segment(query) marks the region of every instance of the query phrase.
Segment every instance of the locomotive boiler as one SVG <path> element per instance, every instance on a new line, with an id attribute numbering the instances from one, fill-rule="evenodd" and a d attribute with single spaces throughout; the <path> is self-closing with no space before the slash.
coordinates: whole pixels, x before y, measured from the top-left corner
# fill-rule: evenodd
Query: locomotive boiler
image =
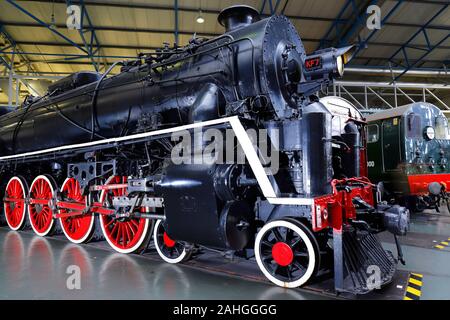
<path id="1" fill-rule="evenodd" d="M 112 67 L 104 74 L 88 72 L 77 73 L 54 83 L 45 96 L 28 98 L 20 109 L 0 117 L 0 142 L 5 218 L 10 228 L 16 230 L 30 226 L 40 237 L 62 231 L 71 242 L 83 243 L 104 237 L 115 250 L 124 253 L 140 252 L 147 247 L 151 238 L 160 257 L 170 263 L 180 263 L 207 250 L 215 250 L 255 260 L 266 277 L 275 284 L 285 287 L 299 287 L 323 272 L 334 274 L 336 290 L 363 294 L 370 291 L 368 266 L 377 266 L 380 271 L 380 285 L 391 282 L 397 262 L 392 253 L 385 251 L 375 235 L 385 229 L 400 236 L 407 232 L 409 215 L 405 208 L 378 203 L 374 186 L 363 175 L 366 169 L 361 159 L 365 157 L 364 123 L 355 108 L 351 110 L 342 102 L 320 102 L 315 93 L 327 87 L 334 78 L 341 76 L 354 48 L 326 49 L 307 55 L 295 27 L 284 16 L 274 16 L 261 20 L 256 10 L 246 6 L 234 6 L 222 11 L 218 18 L 226 33 L 213 39 L 193 37 L 185 47 L 164 47 L 154 53 L 142 54 L 134 61 L 123 62 L 120 74 L 108 77 Z"/>

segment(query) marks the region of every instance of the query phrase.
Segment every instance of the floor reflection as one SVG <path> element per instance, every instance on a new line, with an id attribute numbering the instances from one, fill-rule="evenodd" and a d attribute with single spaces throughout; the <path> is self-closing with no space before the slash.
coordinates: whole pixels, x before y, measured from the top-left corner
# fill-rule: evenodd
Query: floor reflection
<path id="1" fill-rule="evenodd" d="M 13 284 L 21 281 L 21 279 L 24 275 L 25 251 L 25 247 L 22 238 L 18 232 L 14 231 L 10 231 L 5 235 L 2 248 L 3 248 L 2 261 L 3 268 L 1 268 L 2 272 L 6 272 L 10 276 L 5 279 L 9 282 L 7 283 Z M 14 252 L 14 254 L 4 254 L 8 252 Z"/>
<path id="2" fill-rule="evenodd" d="M 27 250 L 24 274 L 27 276 L 28 289 L 32 295 L 39 297 L 43 297 L 48 290 L 51 289 L 56 280 L 54 266 L 54 256 L 53 249 L 47 239 L 38 236 L 34 236 L 28 244 L 24 241 L 27 246 Z M 9 252 L 13 254 L 15 253 Z"/>
<path id="3" fill-rule="evenodd" d="M 322 297 L 313 294 L 290 290 L 286 290 L 267 284 L 242 280 L 219 274 L 215 274 L 185 266 L 172 265 L 144 256 L 118 254 L 102 248 L 97 245 L 74 245 L 60 238 L 43 238 L 35 236 L 30 232 L 14 232 L 0 226 L 0 240 L 2 250 L 0 254 L 0 299 L 7 299 L 266 299 L 317 299 Z M 69 278 L 72 274 L 67 271 L 70 266 L 77 266 L 80 273 L 80 289 L 71 290 L 67 285 Z"/>
<path id="4" fill-rule="evenodd" d="M 263 291 L 259 297 L 258 299 L 261 300 L 302 300 L 306 298 L 299 291 L 287 289 L 275 286 L 271 288 Z"/>
<path id="5" fill-rule="evenodd" d="M 166 264 L 162 264 L 154 275 L 152 283 L 153 285 L 153 289 L 161 291 L 161 296 L 167 296 L 175 298 L 188 299 L 191 292 L 191 287 L 189 279 L 184 272 L 182 268 L 176 265 Z"/>
<path id="6" fill-rule="evenodd" d="M 82 246 L 70 243 L 67 243 L 62 250 L 61 254 L 58 261 L 58 271 L 59 275 L 57 279 L 58 283 L 57 284 L 60 289 L 64 288 L 70 291 L 71 298 L 78 298 L 83 299 L 88 297 L 91 298 L 95 293 L 95 283 L 93 275 L 94 271 L 90 256 L 87 250 Z M 68 277 L 73 274 L 72 268 L 74 265 L 78 268 L 80 275 L 80 290 L 74 289 L 70 290 L 67 285 Z"/>
<path id="7" fill-rule="evenodd" d="M 99 273 L 99 285 L 102 291 L 108 292 L 115 297 L 120 298 L 123 296 L 128 296 L 129 294 L 141 296 L 147 292 L 147 280 L 139 264 L 135 261 L 134 257 L 118 253 L 114 253 L 109 256 L 106 259 L 101 265 Z"/>

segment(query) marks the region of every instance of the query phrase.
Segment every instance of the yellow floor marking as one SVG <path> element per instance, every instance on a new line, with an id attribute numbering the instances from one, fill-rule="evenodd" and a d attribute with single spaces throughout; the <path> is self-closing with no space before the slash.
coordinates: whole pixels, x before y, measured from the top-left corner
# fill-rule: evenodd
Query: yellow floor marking
<path id="1" fill-rule="evenodd" d="M 419 297 L 421 296 L 421 291 L 418 290 L 411 287 L 407 287 L 407 291 L 412 294 Z"/>
<path id="2" fill-rule="evenodd" d="M 423 278 L 423 275 L 422 274 L 414 273 L 410 273 L 413 275 L 418 277 Z"/>
<path id="3" fill-rule="evenodd" d="M 417 280 L 412 278 L 411 279 L 410 277 L 409 282 L 418 286 L 422 286 L 423 285 L 422 281 Z"/>
<path id="4" fill-rule="evenodd" d="M 405 296 L 403 300 L 414 300 L 410 298 L 406 296 Z"/>
<path id="5" fill-rule="evenodd" d="M 436 245 L 435 248 L 442 249 L 446 247 L 440 245 Z"/>

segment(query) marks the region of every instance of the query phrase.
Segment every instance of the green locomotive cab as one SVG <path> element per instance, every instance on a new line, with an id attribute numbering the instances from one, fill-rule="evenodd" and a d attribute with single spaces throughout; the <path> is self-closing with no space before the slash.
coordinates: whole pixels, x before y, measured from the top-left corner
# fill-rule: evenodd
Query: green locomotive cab
<path id="1" fill-rule="evenodd" d="M 367 158 L 368 173 L 371 180 L 379 184 L 379 188 L 385 200 L 395 201 L 405 205 L 411 210 L 420 212 L 427 208 L 435 208 L 438 212 L 441 201 L 446 201 L 449 208 L 447 191 L 450 186 L 450 170 L 448 160 L 450 156 L 450 144 L 448 126 L 448 120 L 440 109 L 430 103 L 418 102 L 393 109 L 377 112 L 367 116 L 368 124 L 366 128 L 367 146 Z"/>

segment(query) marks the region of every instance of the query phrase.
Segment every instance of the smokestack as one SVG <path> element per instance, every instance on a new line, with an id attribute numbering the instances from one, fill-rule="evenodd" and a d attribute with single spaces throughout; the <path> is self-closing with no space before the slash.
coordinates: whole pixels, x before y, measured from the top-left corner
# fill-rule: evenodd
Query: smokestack
<path id="1" fill-rule="evenodd" d="M 225 27 L 226 33 L 249 25 L 255 22 L 260 20 L 260 16 L 258 11 L 254 8 L 250 6 L 242 5 L 237 5 L 226 8 L 222 10 L 218 17 L 218 21 L 221 25 Z"/>

